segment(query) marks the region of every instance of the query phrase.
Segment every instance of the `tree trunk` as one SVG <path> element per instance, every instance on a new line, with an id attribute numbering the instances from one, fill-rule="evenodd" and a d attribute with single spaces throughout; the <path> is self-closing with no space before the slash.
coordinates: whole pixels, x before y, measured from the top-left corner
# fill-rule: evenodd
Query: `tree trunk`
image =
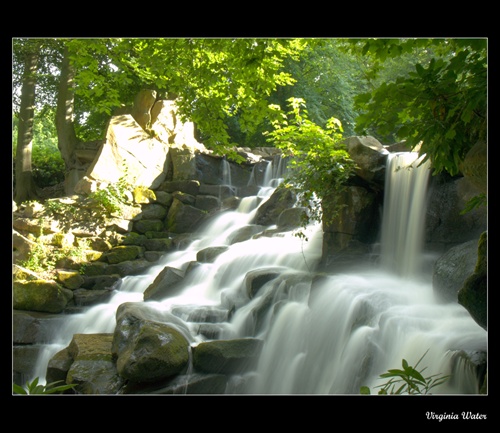
<path id="1" fill-rule="evenodd" d="M 21 93 L 16 156 L 15 173 L 15 202 L 19 204 L 25 201 L 38 199 L 37 189 L 32 176 L 32 146 L 35 98 L 36 76 L 40 45 L 38 42 L 26 54 Z"/>
<path id="2" fill-rule="evenodd" d="M 62 61 L 57 103 L 56 118 L 56 126 L 58 137 L 58 146 L 65 164 L 65 193 L 69 195 L 74 192 L 74 186 L 80 177 L 81 167 L 76 155 L 76 148 L 78 141 L 75 133 L 73 116 L 74 106 L 74 77 L 75 73 L 74 68 L 70 61 L 67 47 L 64 48 L 64 56 Z"/>

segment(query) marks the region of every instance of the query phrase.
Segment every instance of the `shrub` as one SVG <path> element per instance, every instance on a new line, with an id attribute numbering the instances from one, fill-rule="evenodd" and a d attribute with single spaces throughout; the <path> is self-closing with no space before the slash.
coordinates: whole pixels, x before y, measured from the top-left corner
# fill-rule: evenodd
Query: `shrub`
<path id="1" fill-rule="evenodd" d="M 47 394 L 60 394 L 67 390 L 74 388 L 77 384 L 72 384 L 58 385 L 56 384 L 63 382 L 62 380 L 50 383 L 45 385 L 39 384 L 39 379 L 37 376 L 31 383 L 27 381 L 25 387 L 15 384 L 13 384 L 13 393 L 20 395 Z"/>
<path id="2" fill-rule="evenodd" d="M 389 380 L 376 388 L 381 388 L 378 393 L 379 395 L 392 394 L 428 394 L 435 387 L 442 384 L 449 379 L 450 375 L 437 374 L 425 377 L 422 374 L 426 367 L 418 371 L 416 368 L 428 351 L 428 349 L 413 368 L 404 358 L 402 361 L 402 369 L 390 369 L 378 377 Z M 360 390 L 360 394 L 371 394 L 370 388 L 366 386 L 362 386 Z"/>

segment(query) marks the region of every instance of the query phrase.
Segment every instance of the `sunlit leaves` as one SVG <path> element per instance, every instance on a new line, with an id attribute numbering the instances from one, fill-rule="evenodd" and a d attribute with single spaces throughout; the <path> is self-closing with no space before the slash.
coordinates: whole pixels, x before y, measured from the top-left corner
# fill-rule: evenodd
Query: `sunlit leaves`
<path id="1" fill-rule="evenodd" d="M 223 123 L 229 117 L 238 116 L 240 125 L 242 131 L 253 131 L 266 118 L 268 111 L 266 99 L 278 86 L 284 86 L 294 83 L 292 77 L 283 71 L 283 63 L 286 58 L 296 56 L 305 46 L 305 42 L 294 40 L 252 39 L 198 39 L 159 39 L 125 40 L 120 43 L 120 47 L 126 45 L 128 49 L 120 62 L 130 72 L 138 77 L 144 84 L 148 83 L 161 92 L 165 93 L 172 92 L 179 96 L 177 100 L 181 115 L 195 122 L 202 135 L 205 145 L 217 151 L 226 148 L 230 143 L 229 133 Z"/>
<path id="2" fill-rule="evenodd" d="M 288 111 L 284 113 L 278 105 L 269 106 L 272 112 L 271 123 L 274 129 L 267 133 L 268 141 L 273 145 L 283 150 L 284 154 L 293 156 L 291 163 L 292 173 L 287 181 L 297 190 L 302 205 L 308 209 L 308 217 L 303 222 L 305 227 L 309 220 L 320 221 L 322 217 L 321 206 L 321 201 L 330 194 L 334 193 L 342 188 L 347 180 L 353 173 L 354 164 L 342 143 L 343 134 L 341 122 L 334 118 L 328 119 L 325 129 L 309 120 L 305 102 L 302 98 L 289 98 L 288 103 Z"/>

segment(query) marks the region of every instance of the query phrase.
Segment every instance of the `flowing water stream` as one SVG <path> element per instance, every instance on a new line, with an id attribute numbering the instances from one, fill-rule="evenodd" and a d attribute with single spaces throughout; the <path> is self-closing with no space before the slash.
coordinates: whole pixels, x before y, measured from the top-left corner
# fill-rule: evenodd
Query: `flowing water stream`
<path id="1" fill-rule="evenodd" d="M 258 196 L 243 198 L 237 210 L 221 212 L 200 230 L 198 238 L 185 249 L 167 254 L 144 275 L 126 277 L 110 302 L 89 308 L 84 313 L 68 316 L 40 357 L 35 375 L 43 380 L 49 359 L 58 351 L 67 346 L 75 333 L 109 333 L 114 331 L 116 308 L 124 302 L 141 302 L 145 290 L 166 265 L 185 271 L 199 251 L 210 246 L 228 246 L 213 263 L 202 263 L 185 277 L 183 290 L 177 295 L 151 304 L 162 310 L 171 311 L 187 323 L 199 342 L 204 339 L 195 332 L 199 326 L 193 315 L 213 309 L 234 308 L 231 319 L 217 324 L 220 339 L 255 337 L 264 339 L 264 346 L 256 370 L 230 382 L 226 393 L 267 394 L 358 394 L 362 384 L 374 388 L 381 383 L 378 376 L 391 368 L 399 368 L 404 357 L 412 366 L 426 353 L 419 367 L 426 367 L 425 375 L 452 374 L 451 379 L 432 391 L 439 394 L 478 394 L 478 380 L 473 369 L 460 354 L 487 351 L 487 334 L 458 303 L 440 304 L 434 300 L 430 274 L 421 271 L 422 235 L 428 174 L 427 164 L 418 165 L 415 154 L 392 154 L 387 165 L 386 190 L 381 238 L 380 266 L 374 266 L 362 272 L 315 276 L 313 272 L 320 262 L 322 249 L 322 229 L 317 223 L 307 228 L 307 242 L 289 232 L 271 236 L 262 234 L 245 241 L 232 243 L 238 230 L 251 224 L 257 210 L 270 196 L 281 180 L 285 168 L 282 161 L 270 163 Z M 250 300 L 245 288 L 245 277 L 248 272 L 267 269 L 280 275 L 268 282 Z M 229 170 L 225 181 L 230 183 Z"/>

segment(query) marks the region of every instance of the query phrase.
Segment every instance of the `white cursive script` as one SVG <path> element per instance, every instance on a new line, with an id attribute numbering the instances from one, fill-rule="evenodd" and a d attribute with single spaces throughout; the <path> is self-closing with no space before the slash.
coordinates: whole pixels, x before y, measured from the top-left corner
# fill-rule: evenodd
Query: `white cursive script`
<path id="1" fill-rule="evenodd" d="M 426 412 L 427 419 L 432 419 L 437 420 L 440 422 L 444 420 L 458 420 L 462 419 L 467 420 L 483 420 L 487 419 L 487 415 L 478 413 L 468 412 L 463 412 L 459 415 L 454 413 L 444 413 Z"/>
<path id="2" fill-rule="evenodd" d="M 482 414 L 469 412 L 462 412 L 462 419 L 476 419 L 478 420 L 483 419 L 487 419 L 487 418 L 486 414 Z"/>
<path id="3" fill-rule="evenodd" d="M 456 420 L 456 419 L 460 419 L 458 414 L 453 413 L 449 414 L 446 413 L 438 414 L 434 412 L 426 412 L 427 419 L 436 419 L 440 422 L 443 420 L 451 419 Z"/>

